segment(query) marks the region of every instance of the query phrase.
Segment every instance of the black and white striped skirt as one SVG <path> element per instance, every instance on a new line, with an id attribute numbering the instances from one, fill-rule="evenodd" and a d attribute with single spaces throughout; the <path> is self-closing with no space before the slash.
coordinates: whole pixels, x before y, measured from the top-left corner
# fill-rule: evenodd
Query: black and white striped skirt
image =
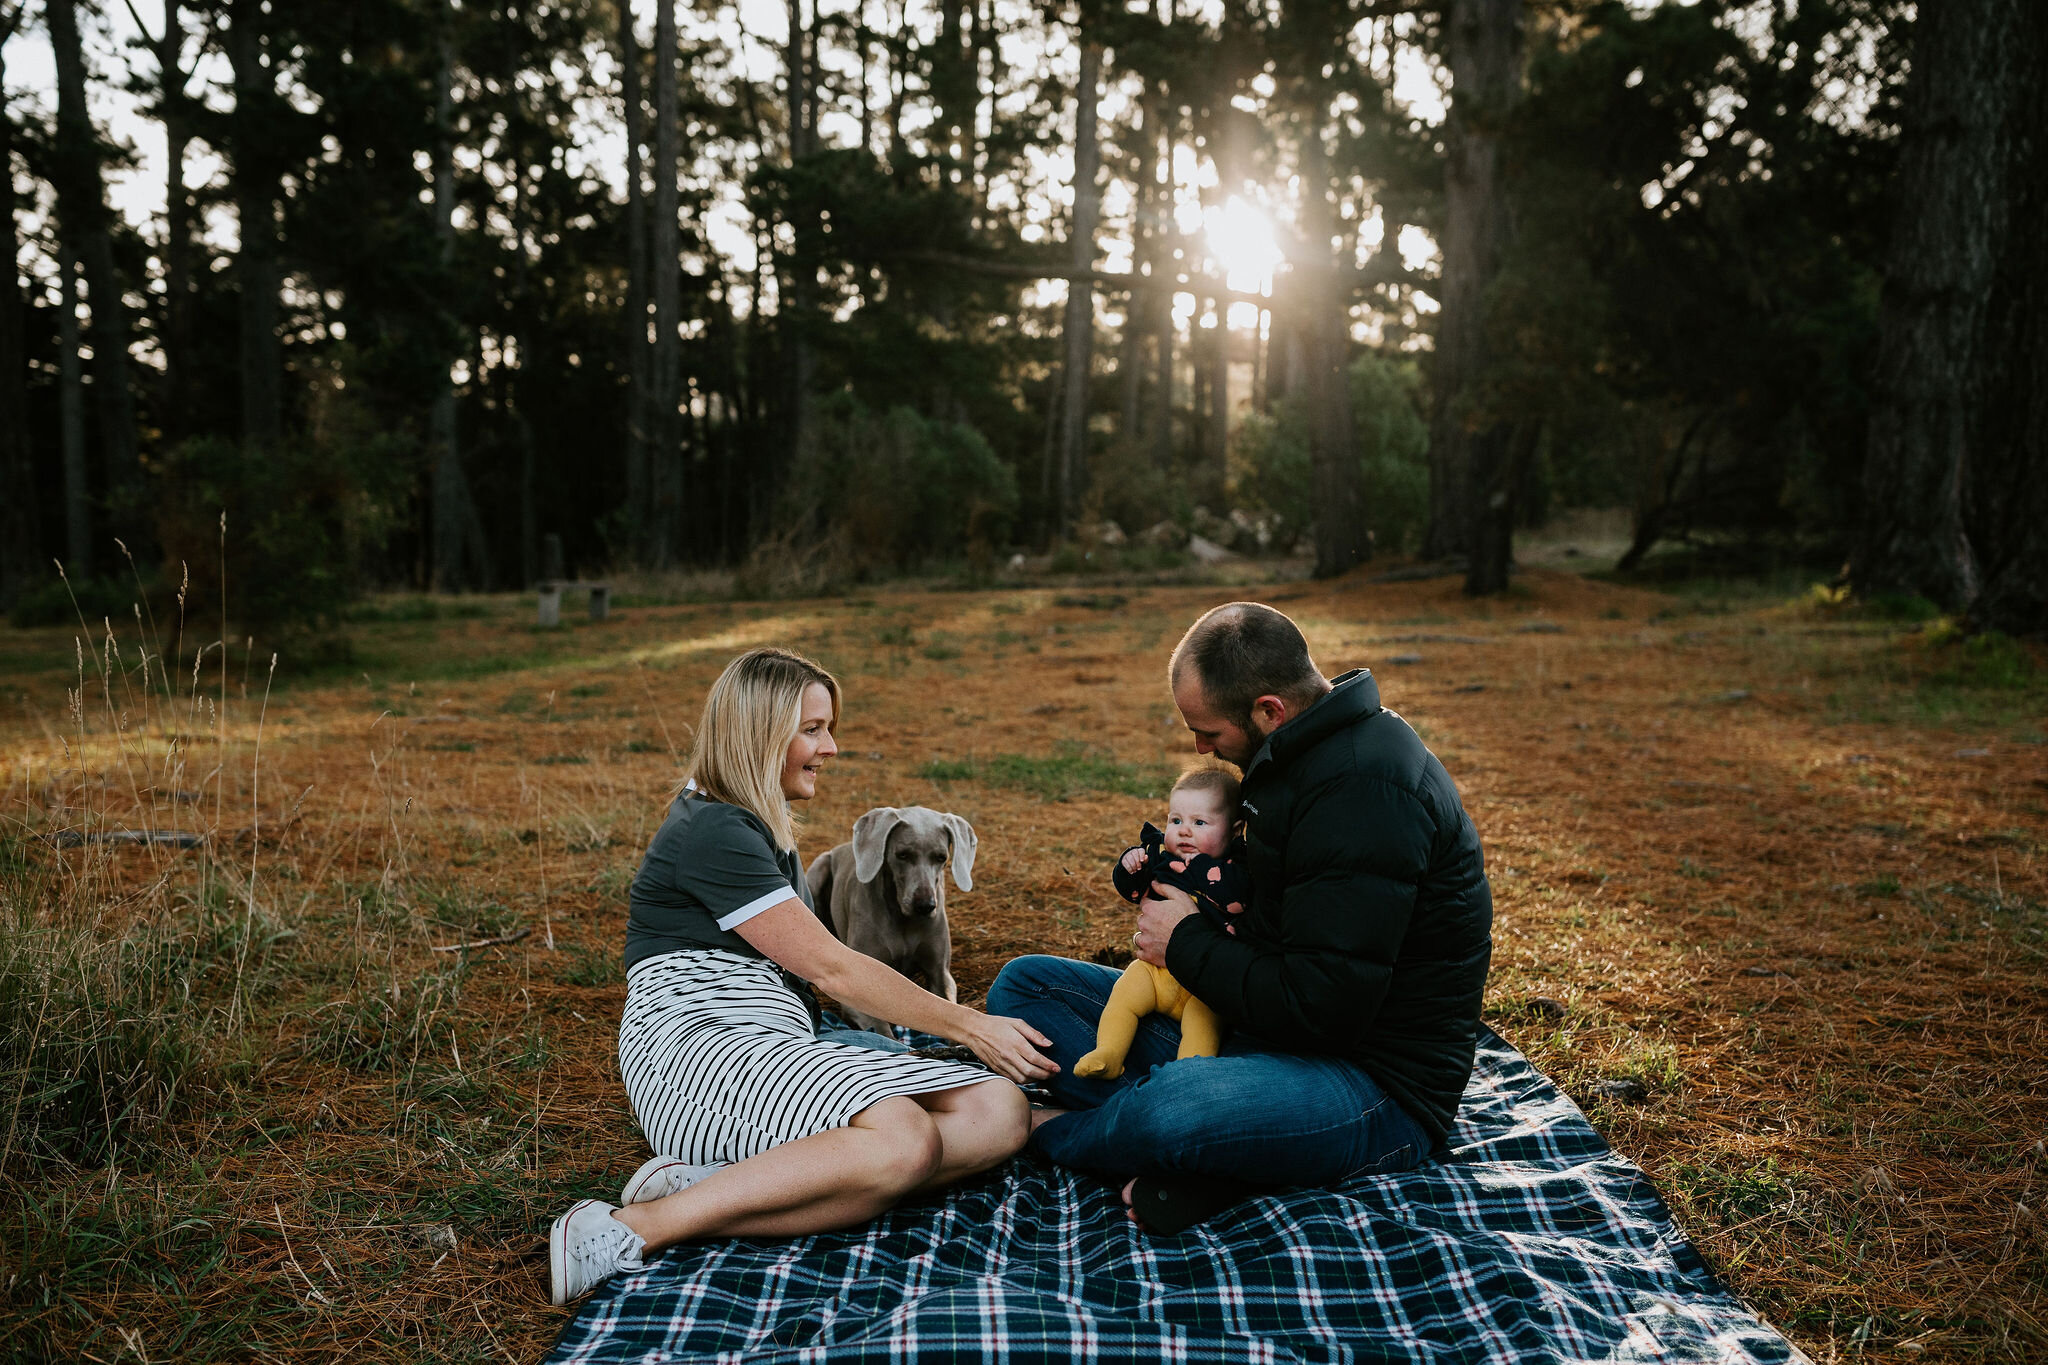
<path id="1" fill-rule="evenodd" d="M 768 961 L 715 950 L 680 950 L 644 960 L 631 969 L 620 1034 L 620 1068 L 634 1113 L 654 1152 L 694 1164 L 738 1161 L 778 1145 L 840 1126 L 881 1098 L 939 1091 L 1001 1078 L 976 1067 L 818 1040 L 805 1007 Z"/>

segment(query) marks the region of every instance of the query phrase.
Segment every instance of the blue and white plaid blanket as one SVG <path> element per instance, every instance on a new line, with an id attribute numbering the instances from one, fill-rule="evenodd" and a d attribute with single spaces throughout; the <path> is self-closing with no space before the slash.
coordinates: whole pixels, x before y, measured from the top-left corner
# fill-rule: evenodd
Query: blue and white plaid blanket
<path id="1" fill-rule="evenodd" d="M 674 1248 L 643 1272 L 614 1276 L 586 1304 L 555 1345 L 552 1362 L 744 1361 L 756 1365 L 784 1362 L 1292 1361 L 1563 1362 L 1805 1362 L 1806 1357 L 1717 1284 L 1639 1168 L 1615 1156 L 1569 1099 L 1504 1041 L 1486 1032 L 1446 1160 L 1410 1173 L 1359 1179 L 1333 1191 L 1295 1191 L 1242 1205 L 1179 1237 L 1150 1237 L 1126 1221 L 1113 1186 L 1026 1158 L 931 1203 L 902 1208 L 859 1230 L 780 1241 L 739 1240 Z"/>

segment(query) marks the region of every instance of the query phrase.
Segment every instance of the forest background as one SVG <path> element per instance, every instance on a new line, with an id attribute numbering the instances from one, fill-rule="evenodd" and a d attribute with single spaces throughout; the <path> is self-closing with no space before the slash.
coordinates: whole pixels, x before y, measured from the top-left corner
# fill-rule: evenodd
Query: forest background
<path id="1" fill-rule="evenodd" d="M 2048 1099 L 2037 1079 L 2048 1028 L 2048 674 L 2037 642 L 2048 600 L 2048 298 L 2048 7 L 2022 0 L 1626 3 L 1371 0 L 1030 8 L 995 0 L 791 0 L 770 4 L 0 0 L 12 260 L 0 303 L 0 601 L 12 614 L 0 666 L 0 1359 L 536 1359 L 563 1320 L 543 1304 L 547 1221 L 645 1157 L 613 1069 L 624 895 L 710 680 L 736 649 L 794 641 L 849 681 L 844 744 L 801 851 L 821 852 L 869 805 L 921 800 L 971 817 L 985 854 L 953 920 L 966 999 L 1020 951 L 1116 960 L 1129 924 L 1099 897 L 1099 866 L 1160 799 L 1187 745 L 1157 680 L 1162 653 L 1203 607 L 1256 591 L 1299 619 L 1326 668 L 1367 664 L 1452 773 L 1486 840 L 1499 918 L 1486 1015 L 1644 1169 L 1713 1267 L 1815 1360 L 2013 1362 L 2048 1355 Z M 1620 516 L 1619 559 L 1540 560 L 1532 529 L 1581 507 Z M 537 628 L 531 585 L 559 573 L 612 581 L 612 616 Z"/>
<path id="2" fill-rule="evenodd" d="M 1671 4 L 1501 0 L 1018 6 L 994 0 L 851 0 L 699 6 L 377 0 L 348 6 L 7 0 L 0 21 L 16 71 L 1 128 L 15 271 L 0 298 L 0 600 L 24 625 L 127 610 L 130 557 L 160 601 L 206 605 L 225 572 L 249 629 L 323 627 L 365 588 L 491 589 L 580 572 L 727 567 L 758 591 L 805 590 L 937 567 L 983 579 L 1027 550 L 1063 566 L 1177 563 L 1192 532 L 1227 548 L 1299 551 L 1326 577 L 1380 553 L 1462 562 L 1474 593 L 1506 585 L 1512 532 L 1572 505 L 1631 508 L 1630 567 L 1660 544 L 1741 543 L 1836 573 L 1871 599 L 1921 600 L 1987 628 L 2037 630 L 2047 596 L 2040 231 L 2048 40 L 2039 6 L 1959 0 L 1921 17 L 1899 0 Z"/>

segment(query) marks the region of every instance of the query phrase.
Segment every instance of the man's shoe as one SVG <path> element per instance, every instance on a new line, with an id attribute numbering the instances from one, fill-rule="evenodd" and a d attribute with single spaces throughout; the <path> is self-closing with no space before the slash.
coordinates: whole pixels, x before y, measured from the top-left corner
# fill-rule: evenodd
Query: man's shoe
<path id="1" fill-rule="evenodd" d="M 553 1223 L 550 1234 L 551 1302 L 560 1307 L 583 1295 L 602 1280 L 619 1271 L 644 1269 L 645 1240 L 613 1216 L 614 1207 L 593 1199 L 581 1200 Z"/>
<path id="2" fill-rule="evenodd" d="M 1220 1177 L 1180 1177 L 1140 1176 L 1132 1183 L 1129 1208 L 1138 1223 L 1150 1233 L 1174 1235 L 1268 1191 Z"/>
<path id="3" fill-rule="evenodd" d="M 622 1189 L 621 1206 L 629 1206 L 661 1198 L 687 1188 L 723 1167 L 725 1163 L 690 1165 L 673 1158 L 657 1155 L 641 1165 Z"/>

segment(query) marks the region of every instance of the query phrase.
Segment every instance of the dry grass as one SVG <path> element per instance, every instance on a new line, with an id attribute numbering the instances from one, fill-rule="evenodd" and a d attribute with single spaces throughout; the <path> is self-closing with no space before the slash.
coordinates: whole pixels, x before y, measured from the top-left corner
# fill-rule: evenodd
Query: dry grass
<path id="1" fill-rule="evenodd" d="M 954 901 L 957 976 L 972 997 L 1018 952 L 1112 952 L 1128 930 L 1104 867 L 1156 802 L 1136 794 L 1186 752 L 1159 674 L 1178 631 L 1226 587 L 877 593 L 868 599 L 636 609 L 540 636 L 524 600 L 496 599 L 458 615 L 396 603 L 360 629 L 351 670 L 297 680 L 287 658 L 265 711 L 261 651 L 207 655 L 194 699 L 189 643 L 144 678 L 134 637 L 74 650 L 70 632 L 15 632 L 0 668 L 5 803 L 0 833 L 0 1346 L 11 1359 L 537 1359 L 564 1318 L 545 1304 L 544 1228 L 572 1197 L 608 1190 L 641 1156 L 613 1059 L 625 890 L 705 685 L 736 649 L 773 640 L 813 651 L 845 680 L 850 710 L 804 846 L 815 854 L 872 804 L 922 802 L 964 813 L 981 833 L 976 892 Z M 1677 598 L 1532 571 L 1506 600 L 1469 604 L 1452 581 L 1276 587 L 1328 670 L 1368 663 L 1457 777 L 1487 843 L 1498 905 L 1490 1020 L 1575 1095 L 1622 1152 L 1643 1163 L 1714 1265 L 1817 1360 L 2020 1360 L 2048 1356 L 2048 1097 L 2038 1079 L 2048 1036 L 2048 762 L 2040 672 L 2024 655 L 1972 656 L 1905 629 L 1762 598 Z M 201 848 L 99 843 L 59 850 L 46 835 L 148 828 L 207 833 Z M 1595 1081 L 1634 1078 L 1646 1100 L 1593 1098 Z"/>

